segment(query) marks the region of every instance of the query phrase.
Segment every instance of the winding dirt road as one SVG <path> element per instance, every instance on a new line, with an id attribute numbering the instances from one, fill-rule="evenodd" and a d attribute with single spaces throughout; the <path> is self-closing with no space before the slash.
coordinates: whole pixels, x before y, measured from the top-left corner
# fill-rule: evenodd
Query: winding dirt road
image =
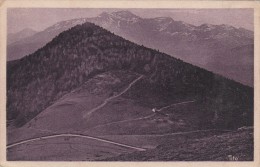
<path id="1" fill-rule="evenodd" d="M 86 132 L 90 131 L 89 130 L 101 127 L 110 125 L 114 124 L 127 122 L 139 120 L 146 119 L 153 117 L 153 116 L 157 114 L 154 113 L 152 114 L 150 114 L 146 116 L 137 118 L 124 120 L 112 122 L 107 123 L 95 126 L 90 128 L 85 131 Z M 193 101 L 186 101 L 177 103 L 171 104 L 167 106 L 163 107 L 159 109 L 157 109 L 157 111 L 161 111 L 167 108 L 178 105 L 186 104 L 195 102 L 195 100 L 191 100 Z"/>
<path id="2" fill-rule="evenodd" d="M 101 127 L 110 125 L 114 124 L 127 122 L 139 120 L 146 119 L 151 117 L 155 115 L 156 114 L 151 114 L 144 117 L 141 117 L 137 118 L 124 120 L 120 121 L 111 122 L 95 126 L 90 128 L 85 131 L 86 132 L 88 132 L 90 130 Z"/>
<path id="3" fill-rule="evenodd" d="M 60 137 L 77 137 L 90 139 L 94 140 L 111 144 L 127 148 L 134 149 L 139 151 L 143 151 L 147 150 L 139 147 L 137 147 L 128 145 L 116 142 L 115 142 L 108 140 L 99 138 L 86 135 L 78 134 L 54 134 L 56 135 L 51 135 L 47 136 L 39 137 L 31 139 L 24 140 L 19 142 L 8 145 L 7 144 L 7 149 L 9 149 L 13 147 L 27 143 L 38 141 L 45 139 L 55 138 Z"/>
<path id="4" fill-rule="evenodd" d="M 159 109 L 157 109 L 157 111 L 161 111 L 165 109 L 176 105 L 185 104 L 192 103 L 196 101 L 194 100 L 190 101 L 186 101 L 172 104 L 169 105 L 161 108 Z"/>
<path id="5" fill-rule="evenodd" d="M 140 76 L 128 85 L 129 86 L 120 93 L 114 96 L 108 98 L 104 100 L 104 102 L 98 106 L 92 109 L 83 116 L 83 118 L 85 118 L 89 115 L 90 115 L 94 112 L 103 107 L 110 101 L 115 98 L 119 97 L 120 96 L 129 90 L 132 86 L 133 85 L 138 81 L 143 78 L 143 75 Z"/>
<path id="6" fill-rule="evenodd" d="M 123 136 L 151 136 L 156 137 L 160 136 L 161 137 L 166 136 L 181 135 L 196 133 L 205 132 L 211 132 L 215 131 L 222 132 L 232 132 L 232 130 L 228 130 L 214 129 L 208 129 L 204 130 L 196 130 L 192 131 L 178 132 L 171 133 L 159 134 L 136 134 L 124 135 Z M 101 136 L 98 137 L 104 137 L 109 136 L 111 135 L 103 135 Z M 114 135 L 112 136 L 118 136 L 116 135 Z M 119 136 L 122 136 L 122 135 L 118 135 Z"/>

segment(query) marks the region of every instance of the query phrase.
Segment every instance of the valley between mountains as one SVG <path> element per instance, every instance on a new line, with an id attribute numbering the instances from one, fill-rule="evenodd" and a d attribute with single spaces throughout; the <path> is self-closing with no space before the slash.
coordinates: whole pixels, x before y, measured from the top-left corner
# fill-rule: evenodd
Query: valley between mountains
<path id="1" fill-rule="evenodd" d="M 241 161 L 253 161 L 253 88 L 247 86 L 155 50 L 131 42 L 107 30 L 92 23 L 87 22 L 71 28 L 62 32 L 37 51 L 22 58 L 7 63 L 7 159 L 14 161 L 22 160 L 45 161 L 164 161 L 188 161 L 192 160 L 221 161 L 229 160 L 230 155 L 237 157 Z"/>

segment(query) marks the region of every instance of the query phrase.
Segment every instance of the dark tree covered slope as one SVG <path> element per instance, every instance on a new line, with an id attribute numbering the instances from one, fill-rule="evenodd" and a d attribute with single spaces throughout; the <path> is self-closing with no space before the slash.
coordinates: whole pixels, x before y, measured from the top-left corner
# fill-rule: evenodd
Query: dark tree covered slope
<path id="1" fill-rule="evenodd" d="M 149 88 L 155 88 L 158 93 L 168 96 L 187 95 L 196 95 L 200 101 L 209 103 L 215 106 L 210 109 L 216 114 L 214 122 L 218 127 L 236 127 L 244 125 L 252 125 L 253 109 L 253 92 L 252 88 L 245 86 L 212 73 L 162 53 L 133 43 L 113 34 L 106 30 L 91 23 L 84 23 L 61 33 L 45 46 L 34 53 L 14 62 L 8 62 L 7 87 L 7 115 L 8 119 L 15 119 L 16 125 L 21 126 L 31 119 L 62 96 L 81 85 L 90 78 L 105 71 L 114 70 L 127 70 L 145 75 L 150 78 L 136 88 L 136 91 L 146 90 Z"/>

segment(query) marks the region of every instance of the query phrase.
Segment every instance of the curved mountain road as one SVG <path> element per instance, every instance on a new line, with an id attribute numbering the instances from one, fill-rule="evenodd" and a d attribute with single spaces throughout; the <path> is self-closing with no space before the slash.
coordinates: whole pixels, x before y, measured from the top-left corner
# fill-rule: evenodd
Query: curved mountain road
<path id="1" fill-rule="evenodd" d="M 142 117 L 136 118 L 124 120 L 112 122 L 107 123 L 95 126 L 90 128 L 85 131 L 86 132 L 90 131 L 89 130 L 101 127 L 110 125 L 114 124 L 127 122 L 139 120 L 150 118 L 155 115 L 155 113 Z M 160 109 L 156 109 L 156 111 L 161 111 L 167 108 L 178 105 L 192 103 L 196 101 L 194 100 L 190 101 L 186 101 L 172 104 L 169 105 L 161 108 Z"/>
<path id="2" fill-rule="evenodd" d="M 172 104 L 169 105 L 161 108 L 159 109 L 157 109 L 157 111 L 161 111 L 165 109 L 176 105 L 185 104 L 192 103 L 196 101 L 194 100 L 190 101 L 186 101 Z"/>
<path id="3" fill-rule="evenodd" d="M 126 136 L 151 136 L 156 137 L 161 136 L 159 137 L 168 136 L 179 135 L 183 135 L 195 133 L 204 132 L 210 132 L 214 131 L 223 132 L 232 132 L 232 130 L 212 129 L 207 129 L 203 130 L 196 130 L 192 131 L 178 132 L 171 133 L 159 134 L 143 134 L 123 135 Z M 104 137 L 109 136 L 111 135 L 103 135 L 101 136 L 98 137 Z M 116 136 L 118 135 L 114 135 L 112 136 Z M 118 136 L 120 136 L 119 134 Z"/>
<path id="4" fill-rule="evenodd" d="M 89 130 L 101 127 L 110 125 L 114 124 L 127 122 L 139 120 L 146 119 L 151 117 L 155 115 L 156 114 L 151 114 L 144 117 L 141 117 L 137 118 L 124 120 L 112 122 L 107 123 L 95 126 L 90 128 L 85 131 L 86 132 L 90 131 Z"/>
<path id="5" fill-rule="evenodd" d="M 134 149 L 139 151 L 143 151 L 147 150 L 139 147 L 132 146 L 125 144 L 120 143 L 111 141 L 109 140 L 99 138 L 86 135 L 78 134 L 54 134 L 56 135 L 51 135 L 47 136 L 39 137 L 31 139 L 24 140 L 19 142 L 8 145 L 7 144 L 7 149 L 9 149 L 13 147 L 27 143 L 38 141 L 45 139 L 55 138 L 60 137 L 77 137 L 90 139 L 94 140 L 111 144 L 127 148 Z"/>

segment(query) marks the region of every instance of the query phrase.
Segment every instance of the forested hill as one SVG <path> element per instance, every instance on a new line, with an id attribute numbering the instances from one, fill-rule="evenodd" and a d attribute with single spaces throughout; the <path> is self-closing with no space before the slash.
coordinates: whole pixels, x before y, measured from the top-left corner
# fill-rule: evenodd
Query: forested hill
<path id="1" fill-rule="evenodd" d="M 97 16 L 92 18 L 78 18 L 70 20 L 66 20 L 58 22 L 48 27 L 44 30 L 12 43 L 7 46 L 7 56 L 8 60 L 16 60 L 29 54 L 33 53 L 39 48 L 45 45 L 57 35 L 66 30 L 79 24 L 90 22 L 100 26 L 139 45 L 143 45 L 150 48 L 157 49 L 172 56 L 179 58 L 184 61 L 209 70 L 226 77 L 231 78 L 238 82 L 251 86 L 253 86 L 253 67 L 254 61 L 253 57 L 254 43 L 254 32 L 242 28 L 238 28 L 228 25 L 220 25 L 204 24 L 197 26 L 180 21 L 175 20 L 169 17 L 143 18 L 128 11 L 117 11 L 109 13 L 104 12 Z"/>
<path id="2" fill-rule="evenodd" d="M 8 62 L 7 87 L 7 115 L 8 119 L 15 119 L 17 126 L 21 126 L 62 96 L 83 84 L 86 81 L 97 74 L 111 70 L 123 70 L 135 72 L 146 76 L 147 83 L 153 86 L 162 93 L 174 95 L 183 94 L 194 94 L 205 98 L 218 99 L 216 103 L 221 107 L 221 105 L 229 105 L 235 113 L 235 119 L 245 117 L 247 123 L 252 125 L 252 114 L 253 92 L 252 88 L 248 87 L 214 74 L 210 72 L 179 60 L 155 50 L 140 46 L 124 39 L 102 28 L 91 23 L 84 23 L 61 33 L 46 45 L 38 50 L 34 53 L 14 62 Z M 141 85 L 145 89 L 148 85 Z"/>

